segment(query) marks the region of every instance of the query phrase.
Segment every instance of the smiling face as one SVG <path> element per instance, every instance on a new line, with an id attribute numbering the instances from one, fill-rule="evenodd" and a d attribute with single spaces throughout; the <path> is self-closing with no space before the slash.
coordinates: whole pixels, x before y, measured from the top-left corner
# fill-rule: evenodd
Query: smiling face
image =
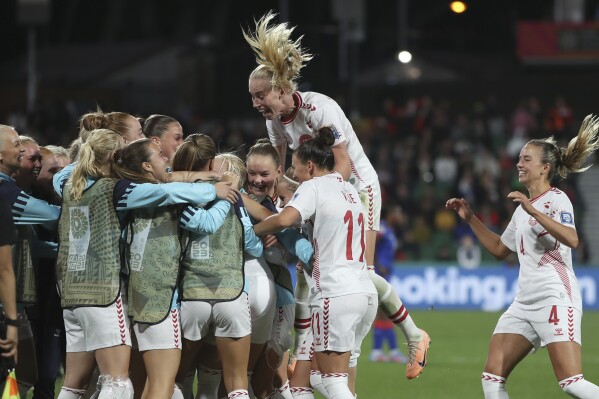
<path id="1" fill-rule="evenodd" d="M 250 78 L 249 83 L 249 91 L 252 101 L 252 106 L 261 113 L 264 118 L 268 120 L 271 120 L 280 115 L 285 106 L 281 100 L 282 94 L 272 88 L 270 81 L 263 79 L 258 79 Z"/>
<path id="2" fill-rule="evenodd" d="M 56 173 L 62 169 L 57 158 L 51 151 L 47 150 L 42 150 L 42 166 L 38 177 L 36 182 L 36 186 L 41 188 L 45 193 L 52 193 L 52 181 L 53 177 Z"/>
<path id="3" fill-rule="evenodd" d="M 32 185 L 36 182 L 42 168 L 42 156 L 38 145 L 33 142 L 26 142 L 23 146 L 24 150 L 21 165 L 14 175 L 14 177 L 20 187 L 25 190 L 30 189 Z"/>
<path id="4" fill-rule="evenodd" d="M 17 133 L 15 130 L 6 126 L 0 129 L 0 172 L 10 176 L 14 173 L 21 167 L 23 156 L 25 150 Z"/>
<path id="5" fill-rule="evenodd" d="M 541 147 L 529 143 L 524 146 L 520 152 L 519 156 L 519 160 L 517 164 L 518 176 L 519 182 L 526 186 L 533 185 L 548 179 L 548 173 L 551 166 L 547 163 L 542 163 L 541 158 Z"/>
<path id="6" fill-rule="evenodd" d="M 272 157 L 263 155 L 252 155 L 247 158 L 248 182 L 248 188 L 251 193 L 259 196 L 263 196 L 267 195 L 272 197 L 275 193 L 274 187 L 279 174 L 280 174 L 280 166 L 277 168 Z"/>
<path id="7" fill-rule="evenodd" d="M 154 143 L 150 143 L 148 148 L 149 156 L 148 160 L 143 163 L 143 168 L 149 173 L 157 180 L 161 182 L 167 182 L 169 179 L 169 175 L 167 171 L 168 165 L 168 159 L 161 150 L 160 146 Z"/>

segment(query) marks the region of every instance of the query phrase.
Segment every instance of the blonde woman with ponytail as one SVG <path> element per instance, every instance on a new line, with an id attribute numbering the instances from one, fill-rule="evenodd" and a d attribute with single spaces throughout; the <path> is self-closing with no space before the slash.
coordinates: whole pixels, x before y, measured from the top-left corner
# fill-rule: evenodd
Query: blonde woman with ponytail
<path id="1" fill-rule="evenodd" d="M 86 142 L 82 144 L 78 161 L 68 182 L 57 190 L 63 199 L 59 229 L 60 245 L 57 266 L 67 341 L 67 362 L 65 378 L 59 399 L 82 398 L 96 363 L 101 373 L 99 398 L 133 398 L 133 388 L 128 376 L 131 341 L 126 299 L 121 277 L 126 271 L 125 265 L 121 264 L 120 249 L 121 232 L 125 226 L 125 211 L 142 208 L 152 208 L 190 202 L 206 203 L 216 198 L 237 199 L 237 192 L 227 183 L 208 184 L 178 183 L 155 184 L 169 179 L 166 162 L 157 146 L 147 139 L 148 151 L 123 151 L 124 139 L 112 130 L 99 129 L 91 132 Z M 142 170 L 152 172 L 146 174 L 146 183 L 137 183 L 127 179 L 117 180 L 113 178 L 113 171 L 135 163 L 140 152 L 144 155 L 139 161 Z M 57 181 L 64 181 L 70 172 L 66 171 Z"/>
<path id="2" fill-rule="evenodd" d="M 298 91 L 298 83 L 301 70 L 313 56 L 300 46 L 302 37 L 295 40 L 290 38 L 295 28 L 283 23 L 273 23 L 276 14 L 268 13 L 257 21 L 254 32 L 242 32 L 255 55 L 257 66 L 249 75 L 249 90 L 253 106 L 265 118 L 269 139 L 277 149 L 284 171 L 287 147 L 294 150 L 307 140 L 314 138 L 319 128 L 331 127 L 335 139 L 331 147 L 334 155 L 334 169 L 358 191 L 365 215 L 366 262 L 378 293 L 381 309 L 402 331 L 408 343 L 409 352 L 406 367 L 406 378 L 411 379 L 418 377 L 426 364 L 430 339 L 428 334 L 417 327 L 393 287 L 385 279 L 374 273 L 374 256 L 377 233 L 379 229 L 382 198 L 377 173 L 368 159 L 350 122 L 339 105 L 331 98 L 321 93 Z M 350 384 L 353 390 L 356 359 L 352 358 L 352 370 Z"/>
<path id="3" fill-rule="evenodd" d="M 574 272 L 572 261 L 572 248 L 577 248 L 579 243 L 572 204 L 566 193 L 552 186 L 553 178 L 565 179 L 568 174 L 582 172 L 589 168 L 584 162 L 598 147 L 599 118 L 589 114 L 584 120 L 577 136 L 564 148 L 559 146 L 553 137 L 531 140 L 521 149 L 517 166 L 519 182 L 528 190 L 528 196 L 519 191 L 510 192 L 507 197 L 518 205 L 507 228 L 501 236 L 490 231 L 473 213 L 468 203 L 462 198 L 452 198 L 447 201 L 446 208 L 455 210 L 460 217 L 468 223 L 482 245 L 499 260 L 504 259 L 511 253 L 516 253 L 520 264 L 516 299 L 500 318 L 492 335 L 487 359 L 482 376 L 482 385 L 485 399 L 509 398 L 505 386 L 511 371 L 534 349 L 546 345 L 558 383 L 565 393 L 576 398 L 599 398 L 599 387 L 584 379 L 582 372 L 581 328 L 582 308 L 581 292 Z"/>

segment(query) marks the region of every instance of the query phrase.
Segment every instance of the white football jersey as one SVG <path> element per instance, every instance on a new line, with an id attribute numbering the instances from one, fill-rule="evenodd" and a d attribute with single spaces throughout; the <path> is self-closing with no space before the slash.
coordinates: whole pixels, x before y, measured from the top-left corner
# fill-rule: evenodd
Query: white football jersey
<path id="1" fill-rule="evenodd" d="M 349 180 L 359 192 L 364 190 L 366 186 L 378 184 L 378 175 L 366 155 L 355 133 L 351 124 L 338 104 L 331 98 L 322 94 L 314 92 L 293 92 L 294 100 L 298 106 L 293 115 L 287 119 L 277 118 L 266 121 L 267 130 L 271 143 L 276 146 L 281 145 L 286 145 L 293 150 L 308 139 L 313 138 L 320 127 L 331 126 L 335 135 L 334 146 L 345 141 L 345 143 L 351 166 L 351 174 Z"/>
<path id="2" fill-rule="evenodd" d="M 314 248 L 314 257 L 311 287 L 311 299 L 322 297 L 326 298 L 356 293 L 377 293 L 369 277 L 365 261 L 365 242 L 364 229 L 365 221 L 358 193 L 352 185 L 344 181 L 340 173 L 334 172 L 327 175 L 314 178 L 301 184 L 287 205 L 299 211 L 303 220 L 309 225 L 308 232 Z"/>
<path id="3" fill-rule="evenodd" d="M 520 265 L 518 281 L 518 289 L 515 301 L 529 309 L 535 309 L 543 306 L 554 305 L 562 305 L 572 307 L 582 311 L 582 301 L 579 286 L 573 270 L 571 248 L 559 242 L 552 236 L 531 216 L 519 206 L 514 213 L 508 226 L 501 237 L 502 242 L 511 250 L 517 253 Z M 575 229 L 573 209 L 572 203 L 565 193 L 555 188 L 552 188 L 530 201 L 535 208 L 562 224 Z"/>

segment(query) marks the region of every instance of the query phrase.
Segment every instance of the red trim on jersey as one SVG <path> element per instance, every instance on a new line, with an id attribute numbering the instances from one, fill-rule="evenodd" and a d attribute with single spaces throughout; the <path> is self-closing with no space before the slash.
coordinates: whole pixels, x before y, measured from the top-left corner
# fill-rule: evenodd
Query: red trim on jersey
<path id="1" fill-rule="evenodd" d="M 360 182 L 364 183 L 364 181 L 359 174 L 353 162 L 353 161 L 349 155 L 348 153 L 348 158 L 350 163 L 350 167 L 353 174 L 357 177 Z"/>
<path id="2" fill-rule="evenodd" d="M 320 283 L 320 279 L 319 258 L 319 248 L 318 243 L 316 239 L 313 240 L 314 254 L 313 268 L 312 275 L 313 279 L 314 279 L 317 290 L 321 291 Z"/>
<path id="3" fill-rule="evenodd" d="M 552 265 L 557 273 L 565 288 L 570 300 L 572 301 L 572 297 L 571 288 L 566 266 L 558 250 L 554 250 L 550 251 L 545 251 L 545 253 L 541 259 L 538 264 L 539 267 L 548 264 Z"/>
<path id="4" fill-rule="evenodd" d="M 550 187 L 550 188 L 536 197 L 532 199 L 528 200 L 532 203 L 543 196 L 547 193 L 551 191 L 555 192 L 559 194 L 560 192 L 557 188 L 553 187 Z"/>
<path id="5" fill-rule="evenodd" d="M 300 95 L 296 92 L 295 92 L 291 95 L 293 96 L 294 104 L 295 107 L 293 111 L 290 116 L 286 117 L 281 116 L 281 122 L 285 125 L 290 123 L 294 120 L 303 104 L 303 101 Z"/>

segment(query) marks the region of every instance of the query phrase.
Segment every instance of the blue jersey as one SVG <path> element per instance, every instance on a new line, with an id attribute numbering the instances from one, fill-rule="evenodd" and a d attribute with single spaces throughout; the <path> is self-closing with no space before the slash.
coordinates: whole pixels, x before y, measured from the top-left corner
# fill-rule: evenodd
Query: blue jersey
<path id="1" fill-rule="evenodd" d="M 27 225 L 40 224 L 49 230 L 56 230 L 60 213 L 60 208 L 44 201 L 31 196 L 20 189 L 13 178 L 0 172 L 0 179 L 4 180 L 0 186 L 0 196 L 10 204 L 12 211 L 13 220 L 16 225 Z"/>

